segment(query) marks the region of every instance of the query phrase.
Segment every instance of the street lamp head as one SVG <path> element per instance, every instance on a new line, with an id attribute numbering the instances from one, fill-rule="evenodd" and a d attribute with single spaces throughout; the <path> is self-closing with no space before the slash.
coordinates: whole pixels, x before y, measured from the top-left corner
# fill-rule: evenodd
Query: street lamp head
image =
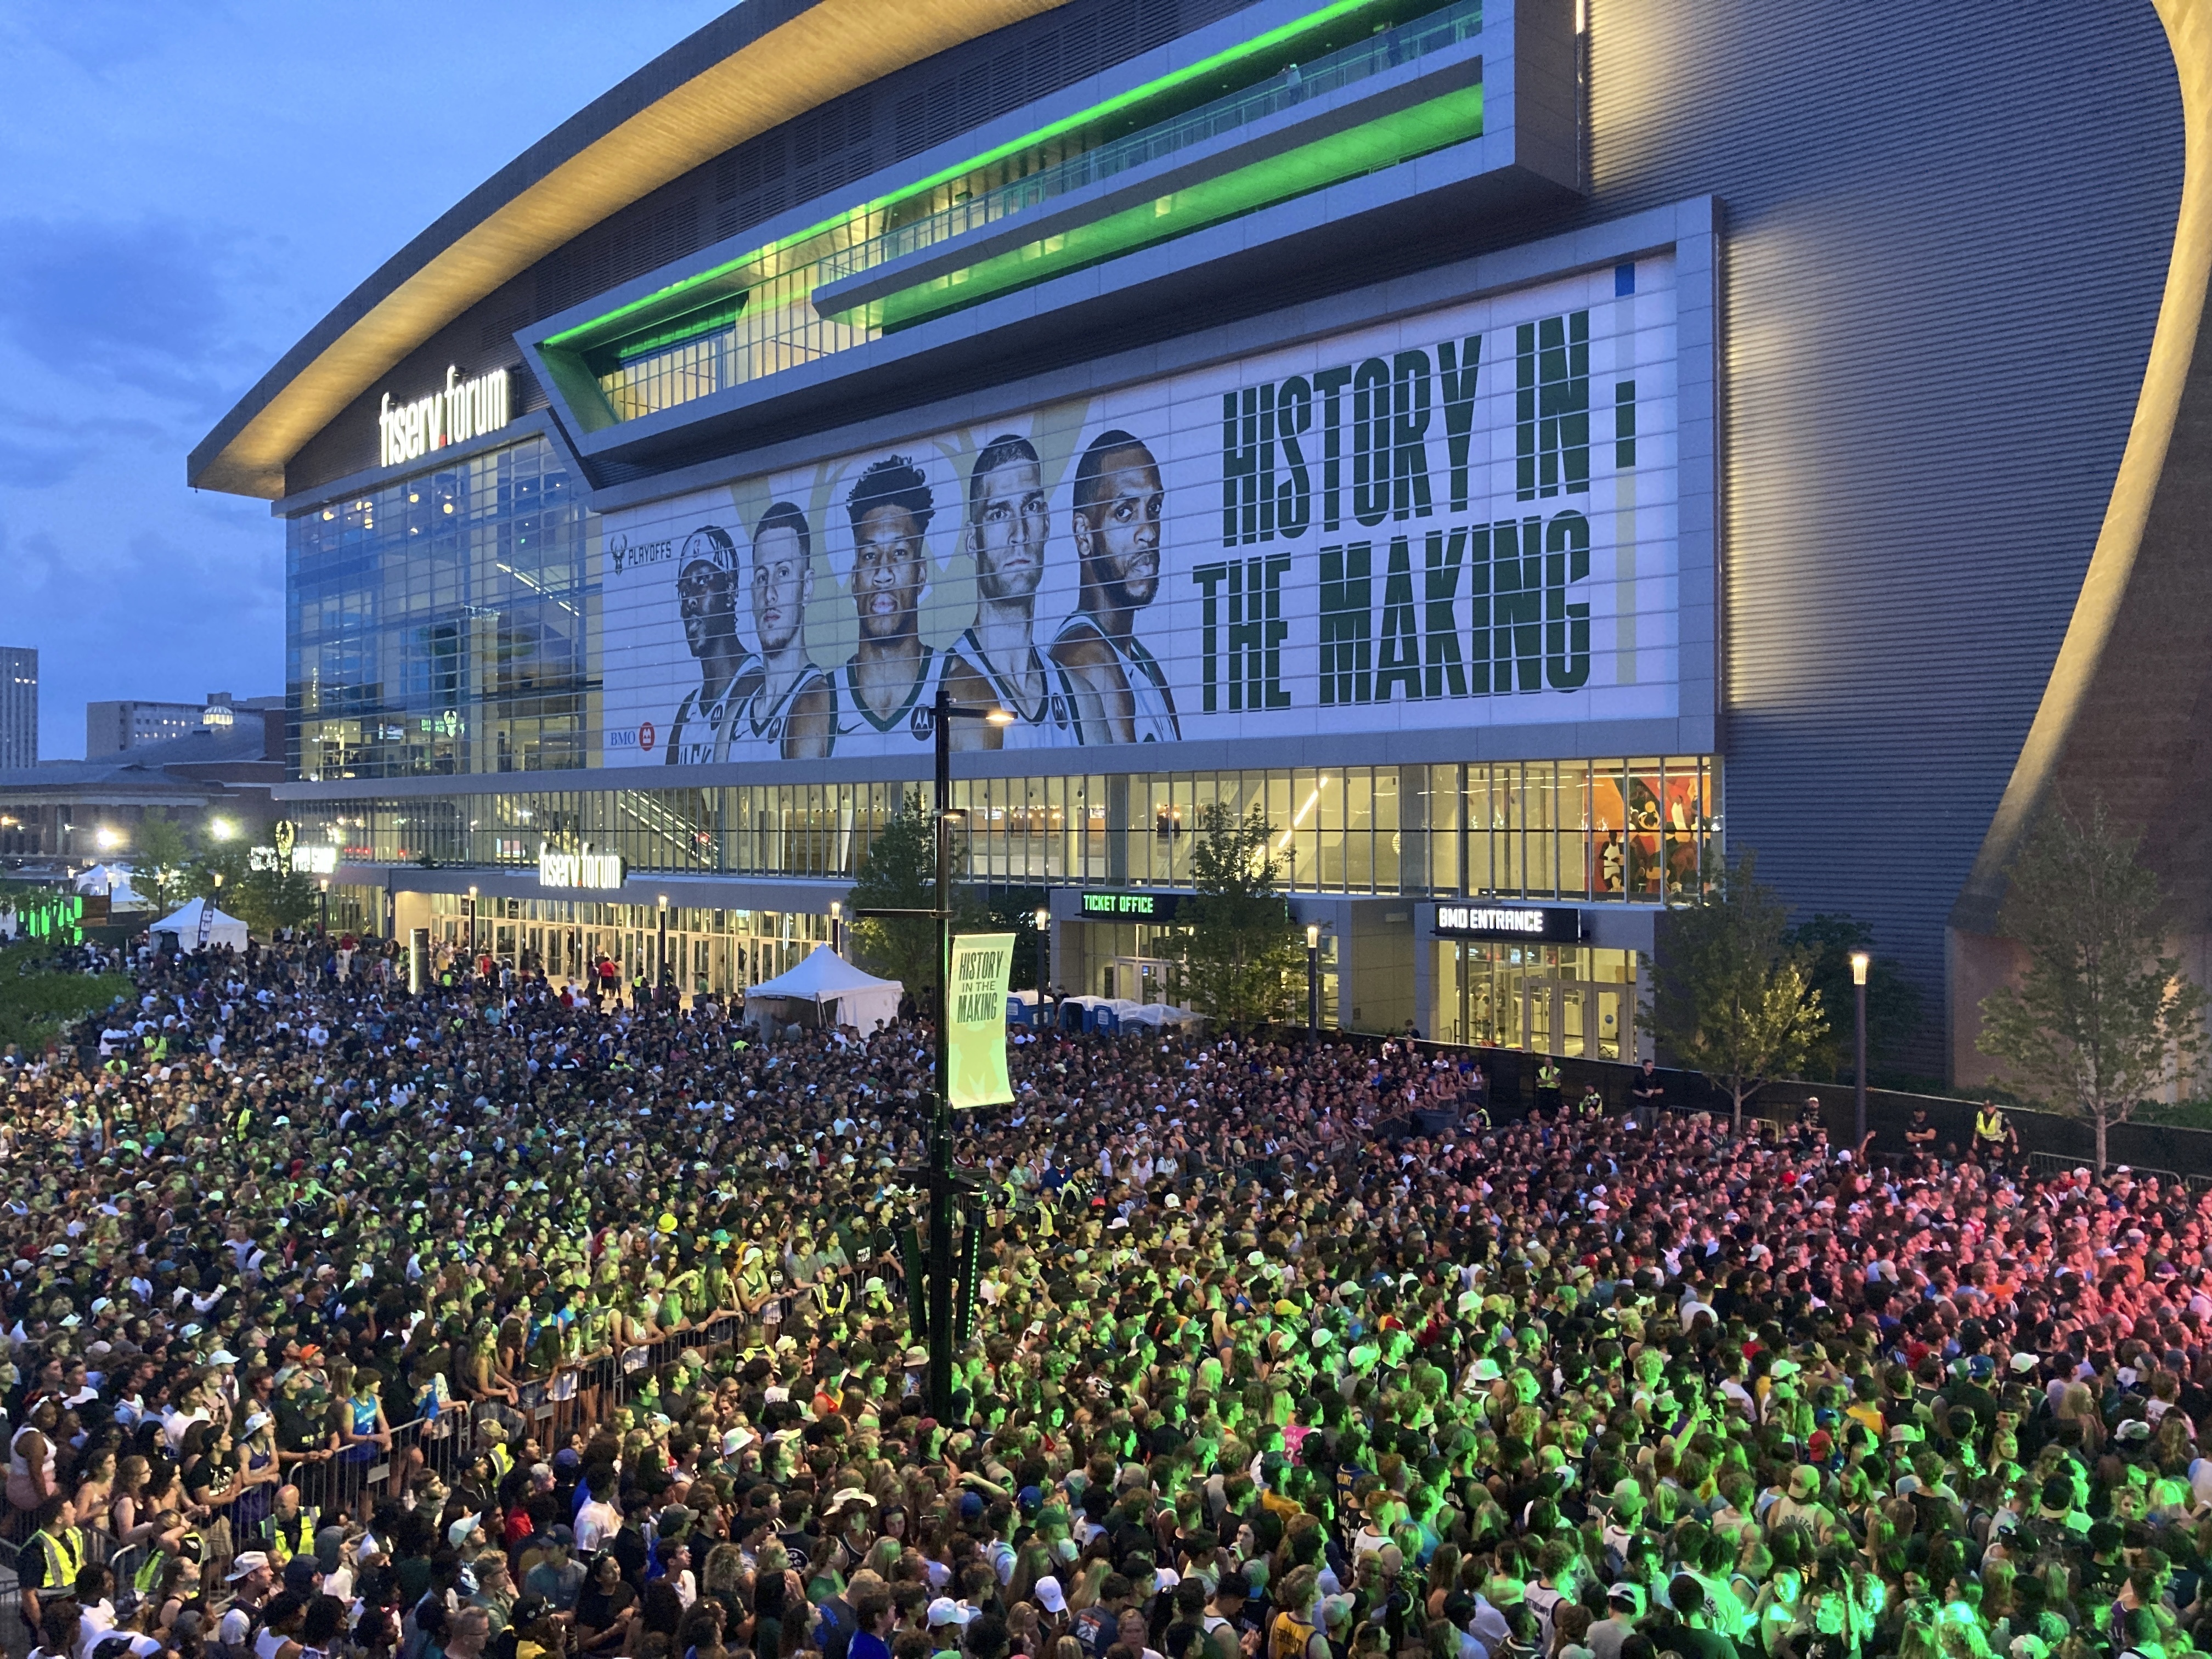
<path id="1" fill-rule="evenodd" d="M 665 894 L 658 896 L 657 902 L 659 908 L 664 911 L 667 910 L 669 904 L 669 897 Z"/>
<path id="2" fill-rule="evenodd" d="M 1849 957 L 1854 985 L 1863 986 L 1867 983 L 1870 961 L 1870 954 L 1863 951 L 1851 952 Z"/>
<path id="3" fill-rule="evenodd" d="M 102 826 L 98 830 L 95 837 L 98 846 L 104 850 L 112 850 L 120 846 L 123 841 L 122 834 L 112 826 Z"/>
<path id="4" fill-rule="evenodd" d="M 842 916 L 842 901 L 831 900 L 830 905 L 830 915 L 833 921 L 839 920 Z"/>
<path id="5" fill-rule="evenodd" d="M 1306 930 L 1307 946 L 1309 950 L 1317 950 L 1322 930 L 1319 924 L 1308 924 Z"/>
<path id="6" fill-rule="evenodd" d="M 218 842 L 227 842 L 231 839 L 235 832 L 234 826 L 229 819 L 217 817 L 209 822 L 209 832 L 212 838 Z"/>
<path id="7" fill-rule="evenodd" d="M 988 724 L 1002 726 L 1012 726 L 1017 718 L 1013 712 L 1002 707 L 995 707 L 986 712 L 984 718 Z"/>
<path id="8" fill-rule="evenodd" d="M 1033 915 L 1033 921 L 1037 931 L 1042 932 L 1048 928 L 1051 920 L 1049 909 L 1044 907 L 1038 907 Z"/>
<path id="9" fill-rule="evenodd" d="M 319 882 L 320 890 L 326 895 L 330 890 L 331 883 L 328 878 L 322 878 Z"/>
<path id="10" fill-rule="evenodd" d="M 471 902 L 475 901 L 478 896 L 479 890 L 477 886 L 474 884 L 468 886 L 467 894 Z"/>

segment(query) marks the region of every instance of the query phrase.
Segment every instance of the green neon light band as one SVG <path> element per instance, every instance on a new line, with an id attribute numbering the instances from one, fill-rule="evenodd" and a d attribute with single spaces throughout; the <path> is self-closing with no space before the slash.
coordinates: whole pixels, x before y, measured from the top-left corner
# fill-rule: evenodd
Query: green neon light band
<path id="1" fill-rule="evenodd" d="M 1480 135 L 1484 106 L 1483 88 L 1478 86 L 1443 96 L 1035 242 L 844 313 L 840 320 L 866 322 L 890 331 L 1263 207 Z"/>
<path id="2" fill-rule="evenodd" d="M 1384 9 L 1389 0 L 1332 0 L 1332 3 L 1209 57 L 1106 100 L 885 195 L 838 214 L 727 262 L 677 282 L 540 342 L 543 348 L 574 349 L 599 343 L 599 336 L 646 313 L 660 314 L 675 300 L 726 279 L 783 251 L 857 219 L 878 213 L 1033 147 L 1179 90 L 1202 78 L 1288 45 L 1315 30 L 1364 9 Z"/>

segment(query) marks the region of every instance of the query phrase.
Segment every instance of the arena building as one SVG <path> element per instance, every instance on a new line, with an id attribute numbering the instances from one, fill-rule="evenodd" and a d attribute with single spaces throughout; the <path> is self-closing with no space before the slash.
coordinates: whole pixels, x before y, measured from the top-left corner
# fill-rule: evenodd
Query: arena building
<path id="1" fill-rule="evenodd" d="M 1851 915 L 1924 992 L 1918 1070 L 1972 1072 L 1972 1005 L 2008 960 L 1994 921 L 2006 855 L 2035 803 L 2099 766 L 2189 905 L 2209 902 L 2189 796 L 2204 658 L 2156 627 L 2205 581 L 2180 483 L 2210 429 L 2185 420 L 2208 266 L 2203 207 L 2183 159 L 2198 93 L 2153 7 L 1654 6 L 1595 0 L 750 0 L 676 46 L 542 139 L 392 257 L 277 364 L 191 456 L 192 484 L 270 498 L 288 543 L 289 811 L 362 923 L 457 930 L 471 906 L 498 951 L 566 973 L 598 952 L 646 962 L 665 909 L 687 985 L 756 983 L 830 933 L 859 849 L 929 769 L 935 689 L 1016 715 L 956 734 L 967 878 L 1050 893 L 1055 981 L 1069 990 L 1154 998 L 1198 813 L 1217 799 L 1266 809 L 1301 921 L 1322 925 L 1331 1022 L 1594 1056 L 1632 1055 L 1638 980 L 1709 854 L 1751 849 L 1800 912 Z"/>

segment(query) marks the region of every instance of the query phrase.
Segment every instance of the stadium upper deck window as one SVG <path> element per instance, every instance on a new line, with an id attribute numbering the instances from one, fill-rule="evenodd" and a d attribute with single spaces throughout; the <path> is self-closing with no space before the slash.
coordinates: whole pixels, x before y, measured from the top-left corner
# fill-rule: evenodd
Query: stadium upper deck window
<path id="1" fill-rule="evenodd" d="M 1231 149 L 1219 170 L 1167 180 L 1133 205 L 1106 186 L 1116 180 L 1135 186 L 1178 155 L 1297 109 L 1320 106 L 1392 71 L 1435 60 L 1480 34 L 1482 0 L 1340 0 L 1287 24 L 544 341 L 542 350 L 584 371 L 563 382 L 596 387 L 602 407 L 579 412 L 609 423 L 634 419 L 749 383 L 971 304 L 1480 135 L 1484 124 L 1479 58 L 1468 64 L 1474 83 L 1431 88 L 1409 106 L 1349 110 L 1345 121 L 1243 161 Z"/>

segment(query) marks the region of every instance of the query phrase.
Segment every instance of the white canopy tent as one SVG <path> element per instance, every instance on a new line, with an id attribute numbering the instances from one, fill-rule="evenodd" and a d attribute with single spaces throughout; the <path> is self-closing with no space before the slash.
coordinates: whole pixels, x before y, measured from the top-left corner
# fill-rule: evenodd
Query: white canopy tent
<path id="1" fill-rule="evenodd" d="M 896 1018 L 903 988 L 901 981 L 876 978 L 842 959 L 825 944 L 820 944 L 800 963 L 783 975 L 750 988 L 746 993 L 747 1019 L 757 1024 L 771 1018 L 789 1022 L 794 1004 L 811 1009 L 816 1025 L 848 1024 L 868 1033 Z"/>
<path id="2" fill-rule="evenodd" d="M 75 890 L 82 895 L 108 894 L 112 908 L 137 908 L 148 902 L 131 884 L 131 871 L 129 866 L 112 863 L 95 864 L 78 875 L 74 881 Z"/>
<path id="3" fill-rule="evenodd" d="M 169 933 L 177 935 L 179 953 L 190 953 L 200 947 L 203 911 L 208 907 L 206 899 L 194 898 L 167 917 L 154 923 L 149 931 L 155 934 Z M 216 908 L 209 919 L 204 943 L 244 951 L 249 939 L 246 923 Z"/>

